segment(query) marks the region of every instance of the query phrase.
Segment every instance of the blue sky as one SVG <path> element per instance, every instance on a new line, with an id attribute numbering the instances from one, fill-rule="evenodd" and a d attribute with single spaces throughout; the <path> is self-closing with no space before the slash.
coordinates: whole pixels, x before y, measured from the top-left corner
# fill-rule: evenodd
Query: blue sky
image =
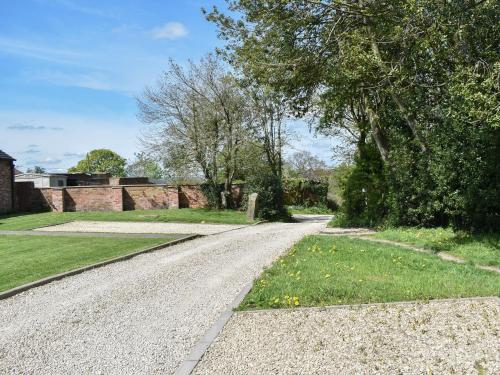
<path id="1" fill-rule="evenodd" d="M 51 171 L 63 171 L 77 162 L 88 151 L 95 148 L 110 148 L 130 160 L 140 148 L 138 137 L 144 126 L 136 119 L 137 111 L 135 99 L 146 85 L 153 84 L 171 57 L 181 64 L 190 59 L 197 60 L 220 44 L 214 26 L 203 18 L 201 7 L 210 8 L 213 4 L 224 10 L 225 5 L 223 0 L 167 0 L 163 1 L 135 0 L 20 0 L 0 2 L 0 73 L 0 148 L 17 159 L 19 169 L 40 165 Z M 332 141 L 324 138 L 314 138 L 300 122 L 292 125 L 298 134 L 290 150 L 309 150 L 330 163 Z"/>

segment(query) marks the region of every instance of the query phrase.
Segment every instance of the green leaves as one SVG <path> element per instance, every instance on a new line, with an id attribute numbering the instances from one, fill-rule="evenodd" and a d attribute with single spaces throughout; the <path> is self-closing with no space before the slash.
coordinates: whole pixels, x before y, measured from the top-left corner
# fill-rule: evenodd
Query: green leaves
<path id="1" fill-rule="evenodd" d="M 89 152 L 83 160 L 79 161 L 76 166 L 68 169 L 68 172 L 73 173 L 108 173 L 115 177 L 121 177 L 125 175 L 125 168 L 126 160 L 114 152 L 108 149 L 97 149 Z"/>

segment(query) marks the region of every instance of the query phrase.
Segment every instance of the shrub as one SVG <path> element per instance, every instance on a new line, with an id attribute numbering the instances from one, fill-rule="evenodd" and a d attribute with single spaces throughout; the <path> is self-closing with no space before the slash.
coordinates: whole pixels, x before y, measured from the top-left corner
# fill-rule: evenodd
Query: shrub
<path id="1" fill-rule="evenodd" d="M 201 183 L 201 189 L 204 195 L 207 199 L 209 208 L 218 209 L 222 208 L 221 207 L 221 193 L 223 190 L 223 185 L 221 184 L 215 185 L 207 183 L 203 183 L 202 185 Z"/>
<path id="2" fill-rule="evenodd" d="M 287 220 L 291 218 L 284 205 L 284 193 L 281 179 L 277 176 L 271 173 L 264 172 L 260 174 L 249 178 L 245 186 L 245 205 L 247 205 L 248 199 L 248 195 L 252 193 L 257 193 L 259 196 L 258 206 L 259 204 L 258 217 L 267 220 Z"/>
<path id="3" fill-rule="evenodd" d="M 342 220 L 342 226 L 365 226 L 372 227 L 378 225 L 384 220 L 387 211 L 386 206 L 386 196 L 387 186 L 385 169 L 377 150 L 373 144 L 370 143 L 364 146 L 363 155 L 356 155 L 355 160 L 355 164 L 350 173 L 341 184 L 343 204 L 341 208 L 342 215 L 340 215 L 338 220 Z"/>

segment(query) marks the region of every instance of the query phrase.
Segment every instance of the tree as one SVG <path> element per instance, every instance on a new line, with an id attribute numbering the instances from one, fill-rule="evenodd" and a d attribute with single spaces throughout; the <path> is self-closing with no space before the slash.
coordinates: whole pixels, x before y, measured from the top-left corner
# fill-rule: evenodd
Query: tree
<path id="1" fill-rule="evenodd" d="M 500 227 L 499 203 L 500 180 L 498 173 L 500 134 L 498 123 L 499 55 L 498 44 L 500 3 L 490 0 L 438 1 L 390 0 L 385 1 L 311 0 L 284 1 L 256 0 L 229 0 L 231 15 L 225 15 L 215 9 L 206 16 L 218 24 L 221 38 L 227 41 L 226 49 L 222 52 L 245 76 L 284 95 L 297 116 L 301 116 L 312 111 L 319 113 L 319 129 L 326 132 L 336 128 L 351 133 L 357 144 L 356 164 L 360 167 L 358 177 L 370 172 L 377 184 L 388 183 L 387 193 L 380 198 L 387 199 L 389 216 L 394 225 L 447 225 L 452 223 L 457 227 L 472 230 Z M 372 152 L 378 150 L 383 165 L 378 164 Z"/>
<path id="2" fill-rule="evenodd" d="M 133 177 L 147 177 L 153 179 L 160 179 L 164 177 L 164 174 L 162 169 L 158 162 L 144 153 L 145 152 L 140 152 L 135 154 L 135 160 L 127 165 L 126 170 L 126 175 Z"/>
<path id="3" fill-rule="evenodd" d="M 199 169 L 204 177 L 213 198 L 215 207 L 232 205 L 229 199 L 232 182 L 238 168 L 237 160 L 239 151 L 248 136 L 246 131 L 248 122 L 245 100 L 235 78 L 224 69 L 220 61 L 210 55 L 195 64 L 190 62 L 188 68 L 184 69 L 174 62 L 170 62 L 169 70 L 163 74 L 155 88 L 147 87 L 138 102 L 140 112 L 139 117 L 146 124 L 151 125 L 150 130 L 143 140 L 147 150 L 163 161 L 168 170 Z M 221 202 L 220 187 L 223 183 L 223 198 Z"/>
<path id="4" fill-rule="evenodd" d="M 80 160 L 77 165 L 68 169 L 68 173 L 108 173 L 115 177 L 121 177 L 125 175 L 125 170 L 126 160 L 116 153 L 108 149 L 96 149 L 87 153 L 85 159 Z"/>
<path id="5" fill-rule="evenodd" d="M 34 166 L 33 168 L 29 168 L 27 169 L 27 173 L 32 173 L 41 174 L 46 173 L 46 169 L 42 167 L 38 166 Z"/>
<path id="6" fill-rule="evenodd" d="M 328 177 L 329 173 L 330 173 L 327 166 L 325 162 L 308 151 L 301 151 L 295 153 L 288 159 L 287 164 L 289 168 L 292 177 L 299 177 L 305 179 L 318 181 L 323 180 Z"/>

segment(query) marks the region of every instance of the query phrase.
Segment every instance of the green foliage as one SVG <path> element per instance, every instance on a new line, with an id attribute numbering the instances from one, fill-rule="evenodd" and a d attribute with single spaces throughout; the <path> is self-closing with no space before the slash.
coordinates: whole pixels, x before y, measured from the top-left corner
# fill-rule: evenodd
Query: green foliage
<path id="1" fill-rule="evenodd" d="M 298 205 L 308 207 L 319 205 L 327 205 L 328 184 L 327 182 L 315 181 L 302 178 L 286 178 L 283 182 L 285 204 L 290 205 Z"/>
<path id="2" fill-rule="evenodd" d="M 77 165 L 68 169 L 68 173 L 108 173 L 115 177 L 121 177 L 125 175 L 125 170 L 126 160 L 116 153 L 108 149 L 97 149 L 89 152 L 84 159 L 78 162 Z"/>
<path id="3" fill-rule="evenodd" d="M 215 9 L 206 16 L 217 24 L 222 38 L 227 41 L 226 51 L 234 65 L 246 76 L 283 94 L 295 114 L 303 115 L 312 108 L 320 110 L 319 129 L 335 134 L 345 130 L 358 141 L 358 151 L 372 140 L 376 142 L 385 164 L 384 168 L 370 156 L 358 159 L 341 195 L 346 197 L 343 218 L 347 224 L 373 225 L 381 221 L 396 225 L 434 226 L 451 224 L 456 228 L 474 232 L 500 230 L 500 107 L 498 103 L 500 69 L 498 44 L 500 3 L 492 0 L 472 1 L 400 0 L 356 2 L 330 1 L 294 1 L 236 0 L 230 2 L 230 13 L 226 15 Z"/>
<path id="4" fill-rule="evenodd" d="M 385 167 L 373 143 L 369 143 L 364 148 L 363 152 L 359 154 L 355 157 L 355 164 L 351 171 L 342 183 L 342 194 L 343 204 L 341 208 L 343 215 L 337 220 L 343 220 L 341 226 L 365 226 L 372 227 L 378 225 L 384 220 L 386 213 L 386 208 L 385 201 L 387 188 L 385 176 Z"/>
<path id="5" fill-rule="evenodd" d="M 324 215 L 330 215 L 333 213 L 334 209 L 329 208 L 327 205 L 323 204 L 317 204 L 313 206 L 305 206 L 297 205 L 287 206 L 288 211 L 292 214 L 303 214 Z"/>
<path id="6" fill-rule="evenodd" d="M 445 261 L 433 255 L 409 251 L 398 247 L 343 237 L 317 236 L 309 236 L 300 241 L 285 255 L 280 258 L 256 280 L 250 293 L 249 292 L 238 309 L 275 308 L 306 306 L 325 306 L 339 304 L 350 304 L 432 299 L 499 295 L 500 287 L 500 277 L 494 273 L 478 269 L 471 265 Z"/>
<path id="7" fill-rule="evenodd" d="M 268 172 L 269 173 L 260 173 L 247 179 L 245 186 L 245 196 L 244 201 L 248 203 L 248 195 L 252 193 L 257 193 L 259 197 L 258 200 L 258 215 L 261 219 L 270 220 L 288 220 L 290 216 L 284 205 L 284 193 L 282 183 L 280 178 L 272 173 Z"/>
<path id="8" fill-rule="evenodd" d="M 204 195 L 207 199 L 209 208 L 220 209 L 221 207 L 221 193 L 223 190 L 223 185 L 219 184 L 215 185 L 208 183 L 205 183 L 201 184 L 201 189 Z"/>

